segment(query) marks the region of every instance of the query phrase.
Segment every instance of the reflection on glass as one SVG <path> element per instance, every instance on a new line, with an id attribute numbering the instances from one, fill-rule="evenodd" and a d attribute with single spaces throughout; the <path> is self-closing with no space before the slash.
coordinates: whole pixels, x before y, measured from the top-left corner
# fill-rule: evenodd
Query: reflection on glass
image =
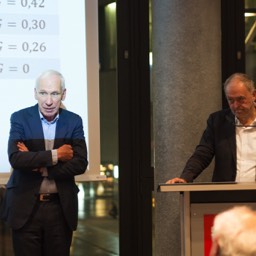
<path id="1" fill-rule="evenodd" d="M 245 51 L 246 57 L 245 55 L 246 65 L 246 72 L 255 82 L 256 80 L 256 1 L 254 0 L 245 0 Z"/>
<path id="2" fill-rule="evenodd" d="M 83 219 L 85 217 L 84 208 L 84 203 L 85 193 L 84 188 L 81 182 L 80 184 L 79 182 L 78 186 L 79 190 L 80 190 L 78 194 L 78 217 L 79 219 Z"/>
<path id="3" fill-rule="evenodd" d="M 118 197 L 117 182 L 113 178 L 112 182 L 108 181 L 101 182 L 101 181 L 77 183 L 79 189 L 78 198 L 78 214 L 79 220 L 77 229 L 74 233 L 73 241 L 72 242 L 71 255 L 75 256 L 84 255 L 111 255 L 115 256 L 119 255 L 119 230 L 118 207 Z"/>

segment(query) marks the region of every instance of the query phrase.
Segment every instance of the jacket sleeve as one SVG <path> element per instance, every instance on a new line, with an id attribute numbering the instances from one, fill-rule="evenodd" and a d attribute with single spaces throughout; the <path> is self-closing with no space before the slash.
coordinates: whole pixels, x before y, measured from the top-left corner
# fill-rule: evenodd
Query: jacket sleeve
<path id="1" fill-rule="evenodd" d="M 45 145 L 43 137 L 39 139 L 37 138 L 29 138 L 28 140 L 26 133 L 30 132 L 25 130 L 24 125 L 24 121 L 20 114 L 14 113 L 11 117 L 11 123 L 10 134 L 8 142 L 8 153 L 9 161 L 13 169 L 28 170 L 30 171 L 36 168 L 44 167 L 52 165 L 52 156 L 50 150 L 46 151 L 44 145 Z M 28 147 L 29 151 L 27 152 L 20 152 L 17 146 L 17 142 L 22 142 Z"/>
<path id="2" fill-rule="evenodd" d="M 215 154 L 215 148 L 214 123 L 212 115 L 208 118 L 207 122 L 207 126 L 202 136 L 200 141 L 191 157 L 188 160 L 181 175 L 181 178 L 185 179 L 187 182 L 191 182 L 200 175 L 203 170 L 208 167 L 212 160 Z"/>
<path id="3" fill-rule="evenodd" d="M 87 155 L 87 148 L 85 140 L 84 135 L 83 127 L 81 118 L 77 116 L 72 123 L 72 134 L 71 138 L 64 138 L 66 139 L 56 137 L 55 142 L 55 147 L 57 148 L 64 144 L 69 144 L 73 147 L 74 155 L 72 159 L 66 162 L 59 161 L 56 165 L 48 167 L 49 178 L 52 178 L 56 180 L 68 179 L 77 175 L 83 174 L 86 170 L 88 164 Z"/>

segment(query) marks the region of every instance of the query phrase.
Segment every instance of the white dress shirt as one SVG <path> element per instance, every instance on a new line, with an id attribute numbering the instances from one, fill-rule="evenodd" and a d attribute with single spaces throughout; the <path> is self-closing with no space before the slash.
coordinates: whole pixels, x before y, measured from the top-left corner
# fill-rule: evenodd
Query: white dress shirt
<path id="1" fill-rule="evenodd" d="M 240 120 L 236 119 L 236 135 L 237 165 L 237 169 L 236 182 L 255 182 L 256 160 L 256 118 L 254 121 L 251 125 L 247 126 L 243 126 L 239 121 Z"/>
<path id="2" fill-rule="evenodd" d="M 47 150 L 51 150 L 53 164 L 57 164 L 57 150 L 52 150 L 53 148 L 55 136 L 56 129 L 56 125 L 59 118 L 58 114 L 55 119 L 53 121 L 49 122 L 44 118 L 40 112 L 39 111 L 42 124 L 45 142 L 45 149 Z M 52 180 L 48 179 L 48 172 L 46 167 L 42 167 L 40 171 L 44 177 L 43 181 L 42 181 L 39 193 L 58 193 L 55 181 L 51 179 Z"/>

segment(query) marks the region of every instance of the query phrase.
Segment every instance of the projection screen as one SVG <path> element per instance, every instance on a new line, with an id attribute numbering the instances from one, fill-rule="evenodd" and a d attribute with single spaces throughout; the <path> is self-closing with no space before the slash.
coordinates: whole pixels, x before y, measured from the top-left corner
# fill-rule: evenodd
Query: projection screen
<path id="1" fill-rule="evenodd" d="M 98 40 L 98 0 L 77 0 L 73 2 L 68 0 L 6 0 L 0 2 L 0 84 L 2 93 L 0 95 L 1 123 L 0 142 L 0 184 L 4 184 L 9 177 L 11 169 L 7 154 L 7 145 L 10 126 L 10 116 L 12 112 L 36 104 L 33 93 L 35 80 L 42 71 L 52 69 L 60 71 L 66 79 L 67 96 L 63 103 L 67 109 L 80 115 L 83 119 L 85 135 L 88 148 L 89 166 L 85 174 L 78 176 L 76 180 L 94 180 L 105 179 L 100 174 L 99 104 L 99 73 Z"/>

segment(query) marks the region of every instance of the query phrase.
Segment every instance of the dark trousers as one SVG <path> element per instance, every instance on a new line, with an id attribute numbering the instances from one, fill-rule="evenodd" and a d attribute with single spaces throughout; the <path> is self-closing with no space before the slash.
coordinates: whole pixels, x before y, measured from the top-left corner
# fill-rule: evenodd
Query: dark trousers
<path id="1" fill-rule="evenodd" d="M 12 230 L 13 245 L 14 249 L 15 256 L 33 256 L 31 255 L 40 256 L 70 256 L 70 249 L 72 238 L 72 230 L 69 229 L 65 220 L 59 201 L 58 201 L 44 202 L 38 202 L 29 221 L 25 226 L 18 230 Z"/>

